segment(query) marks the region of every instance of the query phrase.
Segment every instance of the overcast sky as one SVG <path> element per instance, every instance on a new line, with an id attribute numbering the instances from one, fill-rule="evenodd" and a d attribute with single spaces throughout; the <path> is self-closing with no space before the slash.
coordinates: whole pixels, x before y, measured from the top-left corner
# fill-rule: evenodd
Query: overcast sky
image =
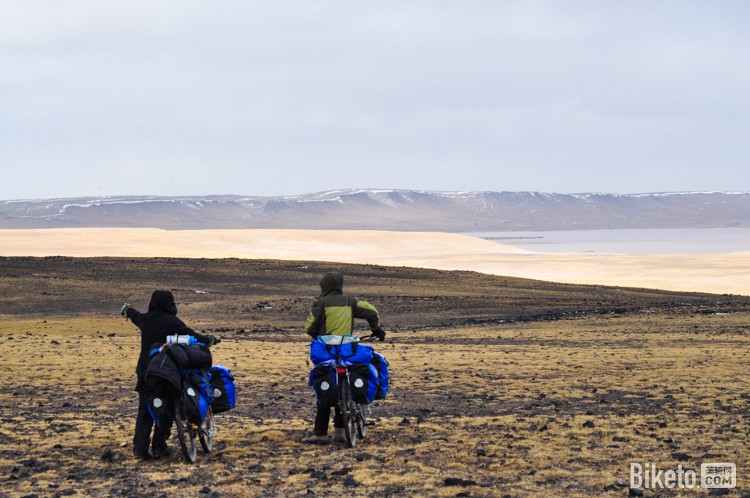
<path id="1" fill-rule="evenodd" d="M 202 1 L 0 0 L 0 200 L 98 195 L 289 195 L 343 188 L 394 188 L 436 190 L 526 190 L 563 193 L 594 192 L 630 193 L 705 190 L 750 191 L 750 2 L 739 0 L 505 1 L 501 0 L 369 1 Z"/>

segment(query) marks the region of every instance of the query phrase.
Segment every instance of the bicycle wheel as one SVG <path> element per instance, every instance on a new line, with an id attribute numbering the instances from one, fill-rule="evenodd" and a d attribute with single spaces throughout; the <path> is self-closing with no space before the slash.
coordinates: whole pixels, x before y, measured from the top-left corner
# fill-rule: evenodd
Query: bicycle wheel
<path id="1" fill-rule="evenodd" d="M 178 439 L 184 456 L 187 463 L 195 463 L 197 454 L 195 439 L 195 431 L 191 428 L 192 424 L 187 419 L 184 413 L 182 403 L 182 399 L 178 398 L 175 403 L 175 425 Z"/>
<path id="2" fill-rule="evenodd" d="M 218 432 L 215 419 L 210 408 L 205 419 L 198 429 L 199 439 L 202 448 L 205 453 L 209 453 L 212 449 L 214 435 Z"/>
<path id="3" fill-rule="evenodd" d="M 357 435 L 363 440 L 366 436 L 367 429 L 366 422 L 366 415 L 367 405 L 363 404 L 355 404 L 355 413 L 356 427 Z"/>
<path id="4" fill-rule="evenodd" d="M 340 396 L 339 400 L 346 441 L 348 446 L 353 448 L 356 444 L 357 433 L 356 424 L 356 415 L 348 377 L 342 376 L 340 384 Z"/>

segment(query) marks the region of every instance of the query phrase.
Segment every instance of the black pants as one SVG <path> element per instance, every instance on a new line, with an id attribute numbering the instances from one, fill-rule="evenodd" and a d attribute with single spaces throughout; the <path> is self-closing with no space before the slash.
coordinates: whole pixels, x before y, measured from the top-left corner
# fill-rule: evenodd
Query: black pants
<path id="1" fill-rule="evenodd" d="M 153 451 L 160 451 L 166 448 L 166 443 L 170 435 L 171 429 L 171 424 L 164 426 L 158 426 L 154 429 L 153 440 L 151 442 L 151 431 L 154 421 L 148 409 L 148 401 L 146 393 L 142 390 L 139 390 L 139 405 L 136 419 L 135 434 L 133 440 L 133 449 L 135 454 L 140 455 L 144 455 L 148 453 L 150 443 Z"/>
<path id="2" fill-rule="evenodd" d="M 318 405 L 315 420 L 314 435 L 327 435 L 331 412 L 331 407 Z M 335 428 L 343 428 L 344 426 L 339 407 L 335 406 L 334 425 Z"/>

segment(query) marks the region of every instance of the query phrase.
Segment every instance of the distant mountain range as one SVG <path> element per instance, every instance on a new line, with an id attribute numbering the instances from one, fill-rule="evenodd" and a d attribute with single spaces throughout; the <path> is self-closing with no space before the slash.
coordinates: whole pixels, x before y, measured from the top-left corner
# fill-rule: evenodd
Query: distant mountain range
<path id="1" fill-rule="evenodd" d="M 532 192 L 440 192 L 405 190 L 374 190 L 342 190 L 287 197 L 208 196 L 202 197 L 165 197 L 139 196 L 0 201 L 0 228 L 129 227 L 150 227 L 168 229 L 294 228 L 299 229 L 362 229 L 465 232 L 480 231 L 605 229 L 622 228 L 695 228 L 750 227 L 750 192 L 698 192 L 631 194 L 559 194 Z"/>

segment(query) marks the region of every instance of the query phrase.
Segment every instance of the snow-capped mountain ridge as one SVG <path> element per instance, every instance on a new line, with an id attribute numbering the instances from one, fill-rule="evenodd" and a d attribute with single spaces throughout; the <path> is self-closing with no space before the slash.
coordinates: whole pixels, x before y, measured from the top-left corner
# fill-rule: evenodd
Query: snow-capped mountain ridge
<path id="1" fill-rule="evenodd" d="M 371 229 L 418 231 L 428 230 L 451 231 L 557 230 L 561 229 L 750 227 L 750 192 L 674 192 L 630 194 L 587 193 L 563 194 L 528 191 L 437 192 L 422 190 L 371 189 L 342 189 L 301 195 L 270 197 L 226 195 L 165 197 L 155 196 L 120 196 L 0 201 L 0 228 L 113 227 L 152 227 L 169 229 L 260 228 Z"/>

